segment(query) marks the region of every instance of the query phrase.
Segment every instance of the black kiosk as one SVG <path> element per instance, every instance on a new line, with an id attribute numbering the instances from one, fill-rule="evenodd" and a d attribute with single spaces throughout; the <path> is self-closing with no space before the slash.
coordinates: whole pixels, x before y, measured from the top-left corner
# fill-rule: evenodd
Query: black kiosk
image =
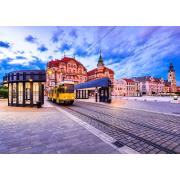
<path id="1" fill-rule="evenodd" d="M 23 70 L 19 71 L 14 71 L 7 74 L 3 77 L 3 83 L 7 85 L 8 87 L 8 106 L 33 106 L 39 104 L 44 104 L 44 84 L 43 84 L 46 80 L 46 75 L 45 70 Z"/>

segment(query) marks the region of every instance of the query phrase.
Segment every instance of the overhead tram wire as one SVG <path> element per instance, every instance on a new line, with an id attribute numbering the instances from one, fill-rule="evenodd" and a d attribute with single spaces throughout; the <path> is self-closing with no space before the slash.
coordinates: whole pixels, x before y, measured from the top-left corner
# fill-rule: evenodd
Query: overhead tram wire
<path id="1" fill-rule="evenodd" d="M 117 26 L 112 27 L 108 32 L 106 32 L 102 37 L 102 38 L 94 43 L 92 43 L 90 47 L 88 47 L 90 48 L 86 50 L 89 51 L 90 49 L 90 52 L 88 52 L 88 56 L 91 52 L 92 53 L 93 48 L 96 47 L 99 42 L 100 42 L 106 37 L 113 31 L 115 30 Z"/>

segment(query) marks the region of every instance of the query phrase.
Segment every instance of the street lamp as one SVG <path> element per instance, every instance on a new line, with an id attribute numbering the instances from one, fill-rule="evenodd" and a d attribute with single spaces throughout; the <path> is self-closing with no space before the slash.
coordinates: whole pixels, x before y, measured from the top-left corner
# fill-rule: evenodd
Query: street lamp
<path id="1" fill-rule="evenodd" d="M 64 74 L 64 68 L 61 68 L 62 80 L 63 82 L 65 77 Z"/>
<path id="2" fill-rule="evenodd" d="M 55 79 L 54 77 L 55 87 L 57 84 L 57 70 L 48 69 L 47 72 L 49 75 L 52 75 L 52 73 L 55 73 Z"/>

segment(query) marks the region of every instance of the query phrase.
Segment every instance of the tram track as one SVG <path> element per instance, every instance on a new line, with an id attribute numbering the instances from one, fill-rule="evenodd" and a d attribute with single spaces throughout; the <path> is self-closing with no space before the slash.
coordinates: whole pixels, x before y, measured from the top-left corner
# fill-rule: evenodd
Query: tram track
<path id="1" fill-rule="evenodd" d="M 104 109 L 113 110 L 119 110 L 120 109 L 125 111 L 130 110 L 129 108 L 115 107 L 107 107 L 107 105 L 100 104 L 96 104 L 91 102 L 88 102 L 90 104 L 95 107 L 102 108 L 103 106 Z M 167 119 L 164 121 L 176 124 L 180 124 L 180 120 L 178 121 L 173 120 L 169 119 Z M 153 113 L 159 115 L 160 114 L 162 116 L 168 116 L 169 118 L 169 116 L 178 117 L 174 115 L 175 114 L 170 114 L 166 115 L 162 113 L 154 112 Z M 132 110 L 139 111 L 143 111 L 147 113 L 152 113 L 152 112 L 145 111 L 140 109 L 136 110 L 138 109 L 130 109 Z M 180 116 L 178 116 L 179 120 L 180 118 Z M 86 103 L 86 102 L 82 102 L 85 103 Z M 81 101 L 80 103 L 82 103 Z"/>
<path id="2" fill-rule="evenodd" d="M 164 147 L 160 145 L 150 141 L 131 132 L 127 131 L 126 129 L 113 124 L 113 125 L 98 118 L 94 117 L 91 116 L 87 114 L 82 112 L 83 111 L 79 111 L 67 106 L 62 107 L 67 110 L 71 110 L 69 111 L 74 112 L 96 122 L 105 126 L 108 128 L 110 128 L 115 132 L 118 134 L 119 133 L 117 132 L 122 133 L 135 139 L 141 142 L 143 142 L 150 146 L 154 146 L 152 147 L 159 149 L 157 150 L 162 151 L 169 154 L 176 154 L 178 153 L 173 150 L 166 147 Z M 121 143 L 123 143 L 119 141 L 121 140 L 117 140 Z"/>
<path id="3" fill-rule="evenodd" d="M 86 109 L 90 111 L 91 111 L 107 116 L 111 118 L 113 118 L 121 121 L 128 122 L 137 126 L 140 126 L 144 128 L 148 128 L 149 130 L 153 130 L 159 132 L 167 134 L 174 136 L 176 136 L 180 137 L 180 134 L 173 133 L 166 131 L 163 130 L 152 126 L 150 126 L 146 124 L 139 123 L 131 121 L 132 120 L 127 120 L 127 119 L 125 120 L 121 118 L 119 118 L 115 116 L 102 112 L 94 110 L 91 109 L 84 106 L 83 107 L 81 106 L 74 105 L 74 106 Z"/>

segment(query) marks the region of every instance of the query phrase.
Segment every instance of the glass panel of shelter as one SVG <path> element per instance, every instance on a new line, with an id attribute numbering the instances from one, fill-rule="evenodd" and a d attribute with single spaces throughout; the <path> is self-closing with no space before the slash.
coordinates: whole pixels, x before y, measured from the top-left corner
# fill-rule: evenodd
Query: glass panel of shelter
<path id="1" fill-rule="evenodd" d="M 38 103 L 36 102 L 39 101 L 39 84 L 37 83 L 33 83 L 33 104 L 34 104 Z"/>
<path id="2" fill-rule="evenodd" d="M 10 82 L 9 87 L 9 104 L 11 104 L 12 96 L 12 86 Z"/>
<path id="3" fill-rule="evenodd" d="M 23 83 L 18 83 L 18 102 L 19 104 L 23 104 Z"/>
<path id="4" fill-rule="evenodd" d="M 28 82 L 26 83 L 25 84 L 25 104 L 30 104 L 30 83 Z"/>
<path id="5" fill-rule="evenodd" d="M 13 83 L 13 90 L 12 94 L 13 98 L 13 104 L 16 104 L 16 98 L 17 94 L 16 89 L 16 83 Z"/>

